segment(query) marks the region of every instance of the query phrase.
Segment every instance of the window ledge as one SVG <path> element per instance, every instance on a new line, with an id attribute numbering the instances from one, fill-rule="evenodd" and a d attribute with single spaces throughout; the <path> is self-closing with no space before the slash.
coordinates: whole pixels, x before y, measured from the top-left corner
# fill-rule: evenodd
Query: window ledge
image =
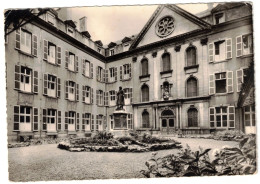
<path id="1" fill-rule="evenodd" d="M 231 58 L 227 59 L 218 61 L 209 62 L 211 63 L 214 64 L 225 62 L 227 62 L 233 58 Z"/>
<path id="2" fill-rule="evenodd" d="M 131 77 L 127 79 L 123 79 L 120 81 L 130 81 L 131 79 Z"/>
<path id="3" fill-rule="evenodd" d="M 91 103 L 89 103 L 83 102 L 83 104 L 87 105 L 91 105 Z"/>
<path id="4" fill-rule="evenodd" d="M 19 90 L 18 92 L 21 93 L 30 95 L 34 95 L 34 93 L 32 92 L 28 92 Z"/>
<path id="5" fill-rule="evenodd" d="M 200 68 L 199 67 L 198 63 L 197 65 L 188 66 L 184 67 L 184 70 L 192 69 L 196 68 Z"/>
<path id="6" fill-rule="evenodd" d="M 147 75 L 143 75 L 139 76 L 139 79 L 148 78 L 150 78 L 150 74 L 145 74 Z"/>
<path id="7" fill-rule="evenodd" d="M 223 96 L 228 95 L 228 93 L 215 93 L 214 96 Z"/>
<path id="8" fill-rule="evenodd" d="M 68 71 L 76 74 L 77 73 L 79 73 L 77 71 L 73 71 L 67 68 Z"/>
<path id="9" fill-rule="evenodd" d="M 167 71 L 161 71 L 160 73 L 161 75 L 164 74 L 172 73 L 173 70 L 169 70 Z"/>
<path id="10" fill-rule="evenodd" d="M 49 96 L 47 95 L 43 95 L 45 96 L 52 99 L 58 99 L 58 97 Z"/>
<path id="11" fill-rule="evenodd" d="M 109 81 L 105 83 L 110 84 L 112 84 L 117 82 L 118 81 L 113 81 L 111 82 Z"/>
<path id="12" fill-rule="evenodd" d="M 32 58 L 37 57 L 33 55 L 25 52 L 21 50 L 17 49 L 15 49 L 19 51 L 18 52 L 22 54 Z"/>
<path id="13" fill-rule="evenodd" d="M 74 100 L 67 99 L 68 102 L 75 102 L 76 103 L 78 101 Z"/>
<path id="14" fill-rule="evenodd" d="M 253 57 L 253 53 L 251 54 L 249 54 L 236 57 L 238 58 L 242 58 Z"/>
<path id="15" fill-rule="evenodd" d="M 83 76 L 87 78 L 92 79 L 90 76 L 86 76 L 86 75 L 82 73 Z"/>
<path id="16" fill-rule="evenodd" d="M 55 63 L 55 64 L 48 61 L 48 60 L 42 59 L 45 61 L 49 64 L 55 66 L 61 66 L 59 65 Z"/>

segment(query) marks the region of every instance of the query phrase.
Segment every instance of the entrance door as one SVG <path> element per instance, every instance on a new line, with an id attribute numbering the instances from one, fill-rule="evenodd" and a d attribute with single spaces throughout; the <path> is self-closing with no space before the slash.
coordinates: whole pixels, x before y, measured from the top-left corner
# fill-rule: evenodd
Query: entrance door
<path id="1" fill-rule="evenodd" d="M 173 134 L 175 131 L 175 118 L 174 113 L 170 110 L 166 110 L 162 112 L 161 121 L 161 132 L 164 134 Z"/>

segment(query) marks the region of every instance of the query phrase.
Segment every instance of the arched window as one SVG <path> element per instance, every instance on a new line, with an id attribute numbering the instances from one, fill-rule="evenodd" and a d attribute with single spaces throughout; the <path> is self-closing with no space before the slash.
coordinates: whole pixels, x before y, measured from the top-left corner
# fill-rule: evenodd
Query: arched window
<path id="1" fill-rule="evenodd" d="M 193 77 L 190 77 L 187 81 L 187 86 L 186 84 L 187 88 L 187 97 L 193 97 L 198 95 L 197 83 L 197 79 Z"/>
<path id="2" fill-rule="evenodd" d="M 196 48 L 192 46 L 190 47 L 188 47 L 186 51 L 186 55 L 187 63 L 186 65 L 188 66 L 192 66 L 196 65 Z"/>
<path id="3" fill-rule="evenodd" d="M 142 99 L 141 101 L 144 102 L 149 101 L 149 87 L 147 85 L 143 85 L 141 89 Z"/>
<path id="4" fill-rule="evenodd" d="M 198 125 L 198 112 L 196 108 L 190 108 L 188 111 L 188 127 L 197 127 Z"/>
<path id="5" fill-rule="evenodd" d="M 145 110 L 142 114 L 142 128 L 149 128 L 150 126 L 149 117 L 149 113 L 146 111 Z"/>
<path id="6" fill-rule="evenodd" d="M 162 71 L 167 71 L 171 70 L 171 66 L 170 55 L 169 53 L 164 53 L 162 56 Z"/>
<path id="7" fill-rule="evenodd" d="M 149 72 L 148 67 L 148 60 L 147 59 L 143 59 L 141 62 L 141 75 L 144 76 L 149 74 L 149 73 L 148 70 Z"/>

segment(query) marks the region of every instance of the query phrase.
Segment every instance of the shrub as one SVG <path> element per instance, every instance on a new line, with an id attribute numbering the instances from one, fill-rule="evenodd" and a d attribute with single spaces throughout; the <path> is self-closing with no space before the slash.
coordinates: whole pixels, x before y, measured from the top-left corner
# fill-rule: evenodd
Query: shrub
<path id="1" fill-rule="evenodd" d="M 115 136 L 111 133 L 106 131 L 101 131 L 97 132 L 97 134 L 93 137 L 96 139 L 103 139 L 108 140 L 113 138 Z"/>

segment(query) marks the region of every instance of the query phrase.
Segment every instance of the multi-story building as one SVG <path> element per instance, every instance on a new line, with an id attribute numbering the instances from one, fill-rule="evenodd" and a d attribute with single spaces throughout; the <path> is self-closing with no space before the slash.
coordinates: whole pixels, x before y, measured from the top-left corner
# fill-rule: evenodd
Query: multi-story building
<path id="1" fill-rule="evenodd" d="M 24 136 L 35 137 L 42 137 L 51 136 L 64 137 L 72 135 L 81 136 L 86 136 L 96 131 L 108 130 L 115 133 L 129 130 L 148 131 L 159 134 L 171 134 L 181 131 L 186 134 L 208 133 L 220 130 L 231 129 L 244 130 L 247 125 L 254 126 L 246 133 L 255 132 L 255 123 L 244 124 L 245 118 L 237 107 L 237 103 L 242 83 L 247 79 L 247 68 L 253 60 L 252 13 L 252 8 L 250 4 L 242 3 L 224 3 L 208 9 L 196 16 L 174 5 L 159 5 L 139 34 L 123 38 L 121 41 L 112 42 L 105 47 L 100 40 L 94 42 L 86 28 L 86 17 L 80 19 L 79 30 L 69 14 L 63 9 L 56 10 L 50 9 L 42 11 L 38 17 L 32 13 L 38 14 L 40 10 L 33 10 L 26 19 L 26 23 L 13 29 L 13 24 L 7 25 L 6 47 L 7 114 L 8 134 L 9 142 L 17 140 Z M 120 85 L 124 89 L 125 95 L 125 110 L 128 114 L 127 121 L 115 124 L 113 114 L 115 110 L 117 94 Z M 249 107 L 249 121 L 254 121 L 254 104 Z M 11 10 L 9 15 L 16 14 L 15 10 Z"/>

